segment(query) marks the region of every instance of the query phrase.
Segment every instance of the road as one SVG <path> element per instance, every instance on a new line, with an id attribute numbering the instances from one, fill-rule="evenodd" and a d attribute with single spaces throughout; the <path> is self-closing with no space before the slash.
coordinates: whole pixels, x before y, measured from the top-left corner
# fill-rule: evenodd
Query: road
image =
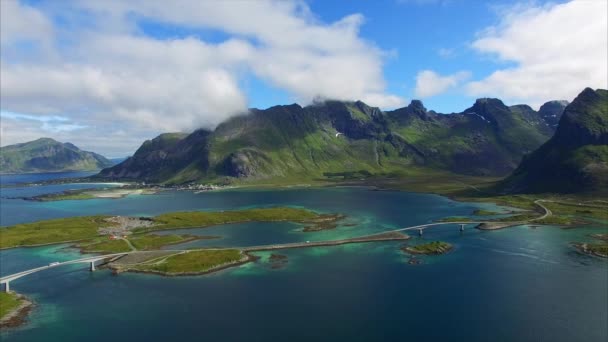
<path id="1" fill-rule="evenodd" d="M 91 262 L 125 255 L 131 253 L 129 252 L 126 253 L 118 253 L 105 255 L 101 255 L 89 257 L 57 263 L 52 265 L 48 265 L 24 271 L 6 276 L 0 278 L 0 284 L 8 282 L 30 274 L 44 270 L 62 266 L 70 264 L 83 263 Z"/>
<path id="2" fill-rule="evenodd" d="M 347 244 L 380 241 L 405 240 L 409 237 L 406 235 L 396 235 L 396 233 L 412 230 L 427 229 L 427 228 L 442 225 L 478 224 L 487 223 L 497 223 L 492 221 L 458 221 L 456 222 L 442 222 L 430 223 L 407 227 L 359 237 L 338 240 L 322 241 L 303 242 L 244 247 L 233 247 L 247 252 L 311 247 L 320 246 L 330 246 Z M 127 239 L 124 239 L 133 251 L 88 257 L 44 266 L 24 271 L 6 276 L 0 278 L 0 284 L 8 282 L 36 272 L 69 264 L 93 262 L 105 259 L 123 256 L 135 253 L 142 253 L 142 251 L 137 251 Z M 551 210 L 544 206 L 541 202 L 550 202 L 552 201 L 539 199 L 533 202 L 546 212 L 541 217 L 519 222 L 507 222 L 513 224 L 523 224 L 544 219 L 552 214 Z M 176 252 L 187 252 L 196 250 L 172 250 Z M 220 248 L 224 250 L 229 248 Z"/>

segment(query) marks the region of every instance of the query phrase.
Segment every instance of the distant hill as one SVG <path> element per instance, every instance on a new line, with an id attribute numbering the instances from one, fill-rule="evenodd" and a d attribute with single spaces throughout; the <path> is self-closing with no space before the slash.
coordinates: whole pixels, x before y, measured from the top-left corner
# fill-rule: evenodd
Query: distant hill
<path id="1" fill-rule="evenodd" d="M 232 118 L 218 126 L 214 131 L 198 130 L 190 134 L 169 133 L 145 142 L 132 157 L 117 165 L 103 170 L 98 176 L 103 178 L 136 180 L 152 182 L 179 183 L 225 179 L 262 179 L 281 178 L 297 180 L 323 177 L 328 173 L 363 171 L 374 174 L 400 172 L 412 165 L 442 169 L 464 174 L 481 175 L 506 175 L 516 167 L 524 154 L 532 152 L 552 136 L 555 128 L 543 115 L 524 105 L 508 107 L 497 99 L 480 99 L 470 108 L 461 113 L 441 114 L 426 110 L 420 101 L 414 101 L 407 107 L 387 112 L 369 106 L 362 102 L 326 101 L 303 107 L 296 104 L 272 107 L 265 110 L 251 109 L 247 114 Z M 554 110 L 548 117 L 561 115 L 560 110 Z"/>
<path id="2" fill-rule="evenodd" d="M 0 147 L 0 173 L 7 173 L 51 172 L 60 171 L 73 171 L 96 170 L 104 168 L 113 165 L 113 163 L 101 155 L 91 152 L 83 151 L 71 143 L 62 143 L 49 138 L 41 138 L 35 141 Z"/>
<path id="3" fill-rule="evenodd" d="M 564 111 L 554 136 L 533 153 L 526 157 L 512 175 L 503 181 L 499 187 L 504 191 L 514 193 L 555 192 L 571 193 L 576 192 L 608 192 L 608 90 L 587 88 L 570 104 L 566 107 Z"/>

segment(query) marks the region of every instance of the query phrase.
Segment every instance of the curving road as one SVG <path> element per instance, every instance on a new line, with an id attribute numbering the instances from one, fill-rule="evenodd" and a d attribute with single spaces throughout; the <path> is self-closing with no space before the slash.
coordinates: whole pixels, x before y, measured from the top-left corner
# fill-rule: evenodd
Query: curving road
<path id="1" fill-rule="evenodd" d="M 404 239 L 396 236 L 390 236 L 391 233 L 396 233 L 411 230 L 423 230 L 434 226 L 454 224 L 458 225 L 467 224 L 496 223 L 492 221 L 458 221 L 456 222 L 442 222 L 430 223 L 407 227 L 353 238 L 338 240 L 294 243 L 244 247 L 234 247 L 244 251 L 253 252 L 251 251 L 273 250 L 295 248 L 338 245 L 350 243 L 356 243 L 378 241 L 397 240 Z M 89 257 L 68 261 L 55 263 L 9 275 L 0 278 L 0 284 L 7 284 L 11 281 L 15 280 L 33 273 L 70 264 L 83 263 L 90 263 L 105 259 L 119 257 L 131 254 L 139 253 L 143 253 L 144 251 L 133 250 L 128 252 L 109 254 Z M 530 222 L 544 219 L 552 214 L 551 210 L 544 206 L 541 202 L 551 202 L 553 201 L 539 199 L 533 202 L 545 211 L 543 216 L 526 221 L 518 222 L 509 222 L 513 224 L 524 224 Z M 187 252 L 196 250 L 172 250 L 176 252 Z M 129 242 L 129 247 L 134 248 Z"/>

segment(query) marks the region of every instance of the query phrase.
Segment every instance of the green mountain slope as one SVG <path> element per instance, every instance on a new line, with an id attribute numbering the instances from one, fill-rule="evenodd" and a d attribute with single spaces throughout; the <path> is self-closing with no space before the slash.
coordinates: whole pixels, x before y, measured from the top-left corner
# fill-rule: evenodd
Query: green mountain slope
<path id="1" fill-rule="evenodd" d="M 413 101 L 409 106 L 387 113 L 360 102 L 327 101 L 304 107 L 297 105 L 277 106 L 262 110 L 252 109 L 248 114 L 232 118 L 218 126 L 214 131 L 199 130 L 187 136 L 174 134 L 160 136 L 143 144 L 133 157 L 120 164 L 102 171 L 100 177 L 119 179 L 133 179 L 154 182 L 181 183 L 195 181 L 208 181 L 230 178 L 249 180 L 278 178 L 307 179 L 323 177 L 326 173 L 347 172 L 364 170 L 371 173 L 384 173 L 401 172 L 411 166 L 433 167 L 466 174 L 481 175 L 504 175 L 516 168 L 523 155 L 538 147 L 552 135 L 553 130 L 538 113 L 529 108 L 523 109 L 507 107 L 497 99 L 481 99 L 463 113 L 445 115 L 426 110 L 420 101 Z"/>
<path id="2" fill-rule="evenodd" d="M 92 152 L 83 151 L 71 143 L 61 143 L 49 138 L 42 138 L 30 142 L 0 147 L 0 173 L 42 172 L 71 171 L 96 170 L 111 166 L 112 162 L 100 155 Z"/>
<path id="3" fill-rule="evenodd" d="M 608 91 L 602 89 L 594 90 L 587 88 L 565 109 L 554 136 L 537 150 L 525 158 L 513 174 L 499 185 L 502 190 L 508 192 L 562 192 L 566 193 L 577 192 L 604 192 L 608 190 Z"/>

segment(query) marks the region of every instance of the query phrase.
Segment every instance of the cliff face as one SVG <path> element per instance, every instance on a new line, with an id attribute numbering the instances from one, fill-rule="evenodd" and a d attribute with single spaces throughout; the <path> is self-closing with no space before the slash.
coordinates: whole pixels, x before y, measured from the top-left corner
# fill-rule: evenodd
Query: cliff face
<path id="1" fill-rule="evenodd" d="M 520 165 L 500 186 L 503 191 L 512 192 L 606 192 L 608 185 L 608 91 L 602 89 L 594 90 L 587 88 L 571 103 L 565 109 L 554 136 L 537 150 L 525 158 Z"/>
<path id="2" fill-rule="evenodd" d="M 83 151 L 71 143 L 61 143 L 49 138 L 42 138 L 37 140 L 25 143 L 6 146 L 0 148 L 0 172 L 7 173 L 42 172 L 71 171 L 98 170 L 112 165 L 112 162 L 100 155 L 92 152 Z"/>
<path id="3" fill-rule="evenodd" d="M 553 132 L 548 123 L 536 112 L 529 108 L 525 110 L 507 107 L 498 99 L 480 99 L 470 108 L 461 113 L 451 114 L 440 114 L 427 110 L 420 101 L 413 101 L 409 106 L 387 113 L 361 102 L 327 101 L 302 107 L 297 104 L 271 107 L 265 110 L 252 109 L 247 115 L 235 117 L 221 124 L 213 132 L 200 130 L 188 135 L 171 134 L 160 136 L 144 143 L 134 156 L 120 164 L 102 171 L 100 177 L 176 183 L 223 178 L 261 179 L 279 177 L 322 177 L 323 173 L 366 170 L 372 173 L 393 172 L 412 166 L 434 167 L 459 173 L 481 175 L 505 175 L 515 168 L 523 155 L 535 149 L 548 139 Z"/>

